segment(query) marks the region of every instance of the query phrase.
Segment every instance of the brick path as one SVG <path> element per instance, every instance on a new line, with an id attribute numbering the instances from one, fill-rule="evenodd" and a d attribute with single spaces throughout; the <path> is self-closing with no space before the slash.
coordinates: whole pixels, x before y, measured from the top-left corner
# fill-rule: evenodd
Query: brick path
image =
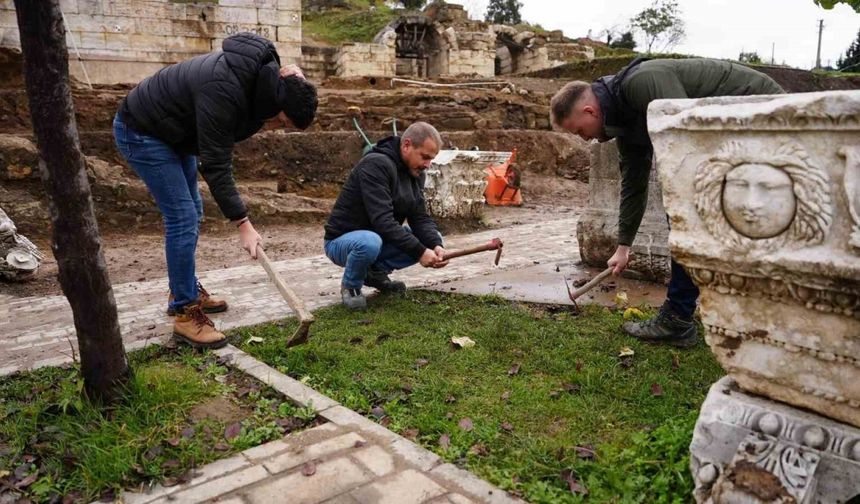
<path id="1" fill-rule="evenodd" d="M 215 502 L 235 504 L 277 503 L 290 504 L 460 504 L 476 503 L 497 504 L 523 504 L 520 500 L 450 463 L 444 463 L 440 457 L 262 363 L 232 346 L 215 351 L 234 366 L 268 384 L 299 404 L 312 406 L 327 423 L 250 449 L 230 458 L 220 460 L 198 469 L 188 483 L 167 487 L 158 485 L 135 492 L 125 492 L 120 500 L 127 504 L 162 504 L 170 502 Z M 304 471 L 311 463 L 315 471 Z"/>
<path id="2" fill-rule="evenodd" d="M 72 360 L 72 348 L 77 348 L 71 312 L 64 296 L 13 298 L 0 295 L 0 376 L 21 370 L 66 363 Z M 213 316 L 217 327 L 223 330 L 275 320 L 291 315 L 291 311 L 267 277 L 261 266 L 252 264 L 202 273 L 199 278 L 209 291 L 227 298 L 232 306 L 228 312 Z M 578 249 L 575 236 L 576 217 L 562 220 L 503 228 L 469 235 L 447 237 L 448 248 L 459 248 L 483 243 L 496 236 L 501 237 L 505 245 L 500 267 L 507 270 L 522 268 L 540 262 L 578 258 Z M 162 339 L 170 334 L 171 320 L 163 312 L 166 306 L 167 279 L 114 285 L 114 291 L 124 340 L 128 349 L 140 347 L 149 340 Z M 342 270 L 321 255 L 278 262 L 275 267 L 312 310 L 339 302 L 339 281 Z M 448 267 L 438 270 L 415 267 L 395 273 L 394 277 L 402 279 L 410 286 L 423 286 L 491 273 L 496 269 L 492 264 L 493 253 L 484 253 L 453 260 Z"/>

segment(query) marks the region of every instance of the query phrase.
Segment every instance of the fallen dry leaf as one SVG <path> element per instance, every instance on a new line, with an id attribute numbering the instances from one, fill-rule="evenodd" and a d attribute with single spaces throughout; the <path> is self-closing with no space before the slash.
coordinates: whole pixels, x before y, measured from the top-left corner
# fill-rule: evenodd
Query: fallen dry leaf
<path id="1" fill-rule="evenodd" d="M 236 422 L 226 427 L 224 434 L 224 438 L 229 441 L 235 438 L 240 434 L 241 430 L 241 423 Z"/>
<path id="2" fill-rule="evenodd" d="M 680 358 L 678 354 L 673 354 L 672 358 L 671 367 L 672 365 L 672 370 L 678 370 L 680 367 Z"/>
<path id="3" fill-rule="evenodd" d="M 592 445 L 585 445 L 579 446 L 578 444 L 574 449 L 577 456 L 581 459 L 588 460 L 592 460 L 596 458 L 596 453 Z"/>
<path id="4" fill-rule="evenodd" d="M 213 448 L 217 451 L 227 451 L 230 449 L 230 445 L 227 444 L 222 442 L 219 442 L 215 444 Z"/>
<path id="5" fill-rule="evenodd" d="M 37 471 L 16 482 L 14 486 L 19 489 L 28 487 L 32 484 L 37 480 L 39 475 Z"/>
<path id="6" fill-rule="evenodd" d="M 448 449 L 450 446 L 450 437 L 448 434 L 444 434 L 442 435 L 441 435 L 438 442 L 440 447 L 444 449 Z"/>
<path id="7" fill-rule="evenodd" d="M 513 376 L 519 374 L 520 370 L 520 365 L 519 363 L 515 363 L 508 371 L 508 376 Z"/>
<path id="8" fill-rule="evenodd" d="M 313 461 L 309 461 L 304 464 L 302 468 L 302 473 L 305 477 L 309 477 L 314 475 L 316 472 L 316 465 Z"/>
<path id="9" fill-rule="evenodd" d="M 178 447 L 181 443 L 181 439 L 178 437 L 174 437 L 172 438 L 171 438 L 166 441 L 170 446 L 174 447 Z"/>
<path id="10" fill-rule="evenodd" d="M 258 343 L 263 343 L 265 340 L 261 337 L 256 336 L 252 336 L 247 339 L 245 343 L 247 344 Z"/>
<path id="11" fill-rule="evenodd" d="M 588 495 L 588 491 L 586 487 L 579 482 L 572 470 L 568 469 L 564 469 L 561 474 L 563 480 L 567 483 L 571 493 L 585 496 Z"/>
<path id="12" fill-rule="evenodd" d="M 509 390 L 507 390 L 503 392 L 500 397 L 502 401 L 507 401 L 509 400 L 511 396 L 511 391 Z"/>
<path id="13" fill-rule="evenodd" d="M 473 430 L 473 422 L 470 418 L 466 417 L 466 418 L 461 419 L 458 425 L 463 430 L 468 432 Z"/>
<path id="14" fill-rule="evenodd" d="M 501 428 L 507 432 L 512 432 L 514 428 L 514 426 L 509 422 L 504 422 L 501 424 Z"/>
<path id="15" fill-rule="evenodd" d="M 562 385 L 562 386 L 565 391 L 571 394 L 575 394 L 580 392 L 581 390 L 581 385 L 578 383 L 573 383 L 567 382 Z"/>
<path id="16" fill-rule="evenodd" d="M 415 363 L 416 368 L 421 368 L 429 364 L 429 360 L 425 359 L 417 359 Z"/>
<path id="17" fill-rule="evenodd" d="M 383 417 L 380 421 L 380 425 L 384 426 L 382 427 L 387 427 L 389 426 L 391 422 L 391 418 L 387 416 L 385 417 Z"/>
<path id="18" fill-rule="evenodd" d="M 645 318 L 645 314 L 639 309 L 634 307 L 630 307 L 625 310 L 623 314 L 623 318 L 625 321 L 632 320 L 640 320 Z"/>
<path id="19" fill-rule="evenodd" d="M 650 385 L 650 389 L 653 396 L 658 396 L 658 397 L 663 395 L 663 390 L 661 385 L 657 383 L 653 383 Z"/>
<path id="20" fill-rule="evenodd" d="M 449 412 L 447 413 L 446 414 L 446 419 L 450 420 L 452 419 L 454 415 L 453 412 Z"/>
<path id="21" fill-rule="evenodd" d="M 448 395 L 445 399 L 445 403 L 452 403 L 456 402 L 456 398 L 452 395 Z"/>
<path id="22" fill-rule="evenodd" d="M 182 438 L 189 439 L 193 437 L 195 433 L 195 429 L 193 426 L 189 426 L 182 430 L 180 434 Z"/>
<path id="23" fill-rule="evenodd" d="M 629 301 L 628 302 L 628 297 L 626 292 L 622 291 L 621 292 L 617 292 L 614 298 L 614 303 L 619 307 L 623 307 L 627 305 Z"/>
<path id="24" fill-rule="evenodd" d="M 618 357 L 623 357 L 634 356 L 635 354 L 634 350 L 631 348 L 626 346 L 621 348 Z"/>
<path id="25" fill-rule="evenodd" d="M 385 412 L 383 408 L 379 406 L 376 406 L 372 408 L 370 412 L 372 416 L 373 416 L 378 420 L 385 416 Z"/>
<path id="26" fill-rule="evenodd" d="M 476 342 L 470 338 L 465 336 L 460 337 L 452 337 L 450 341 L 456 348 L 468 348 L 476 346 Z"/>
<path id="27" fill-rule="evenodd" d="M 161 466 L 162 469 L 167 469 L 176 468 L 180 466 L 181 464 L 179 460 L 177 459 L 171 459 L 162 463 Z"/>
<path id="28" fill-rule="evenodd" d="M 415 441 L 417 438 L 419 434 L 419 429 L 415 428 L 411 428 L 403 432 L 403 437 L 404 437 L 410 440 Z"/>
<path id="29" fill-rule="evenodd" d="M 481 443 L 477 443 L 470 448 L 469 453 L 479 456 L 485 456 L 490 454 L 489 450 L 485 445 Z"/>
<path id="30" fill-rule="evenodd" d="M 551 390 L 549 393 L 549 397 L 553 399 L 555 399 L 559 397 L 561 393 L 561 391 L 556 389 L 555 390 Z"/>

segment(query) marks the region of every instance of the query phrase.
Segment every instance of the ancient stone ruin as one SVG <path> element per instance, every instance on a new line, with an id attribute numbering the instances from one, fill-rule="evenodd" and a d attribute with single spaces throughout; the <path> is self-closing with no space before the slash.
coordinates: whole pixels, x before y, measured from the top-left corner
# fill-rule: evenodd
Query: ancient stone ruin
<path id="1" fill-rule="evenodd" d="M 17 229 L 14 223 L 0 207 L 0 280 L 9 281 L 21 281 L 29 279 L 35 275 L 43 258 L 37 247 L 25 237 L 17 233 Z"/>
<path id="2" fill-rule="evenodd" d="M 616 250 L 618 239 L 618 223 L 621 181 L 618 151 L 615 140 L 603 143 L 590 144 L 589 191 L 588 206 L 583 212 L 577 224 L 577 235 L 581 259 L 589 266 L 605 268 L 607 261 Z M 668 281 L 670 274 L 668 239 L 669 230 L 656 171 L 652 170 L 650 177 L 647 209 L 632 247 L 628 270 L 646 279 L 658 282 Z"/>
<path id="3" fill-rule="evenodd" d="M 701 410 L 691 447 L 698 502 L 846 502 L 860 497 L 860 274 L 860 92 L 848 91 L 762 97 L 732 97 L 654 102 L 648 119 L 671 228 L 669 243 L 673 254 L 688 270 L 701 289 L 701 313 L 707 342 L 729 376 L 714 384 Z"/>
<path id="4" fill-rule="evenodd" d="M 299 63 L 301 59 L 301 0 L 232 0 L 228 2 L 180 2 L 168 0 L 60 0 L 68 33 L 67 43 L 70 54 L 69 72 L 81 81 L 106 84 L 111 83 L 137 82 L 167 65 L 218 49 L 225 37 L 241 32 L 254 32 L 271 40 L 276 46 L 283 63 Z M 0 47 L 21 47 L 13 2 L 3 2 L 0 6 Z M 82 62 L 77 61 L 78 52 Z"/>
<path id="5" fill-rule="evenodd" d="M 426 172 L 425 192 L 426 203 L 430 214 L 441 218 L 474 219 L 480 218 L 484 205 L 484 194 L 487 183 L 487 174 L 486 170 L 489 166 L 502 164 L 511 157 L 511 152 L 448 150 L 441 150 L 433 161 L 431 166 Z"/>
<path id="6" fill-rule="evenodd" d="M 473 76 L 489 78 L 498 75 L 518 74 L 558 66 L 575 59 L 594 59 L 593 49 L 565 38 L 560 31 L 538 33 L 513 27 L 471 20 L 462 6 L 438 1 L 431 4 L 421 12 L 405 12 L 380 31 L 371 43 L 347 43 L 338 47 L 306 45 L 302 47 L 303 59 L 302 65 L 308 75 L 320 79 L 331 76 L 345 77 L 358 76 L 428 78 L 444 76 Z"/>

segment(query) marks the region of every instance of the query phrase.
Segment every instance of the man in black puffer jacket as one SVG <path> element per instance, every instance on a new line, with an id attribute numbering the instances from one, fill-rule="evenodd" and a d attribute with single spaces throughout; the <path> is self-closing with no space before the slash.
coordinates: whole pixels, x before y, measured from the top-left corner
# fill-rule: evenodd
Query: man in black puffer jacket
<path id="1" fill-rule="evenodd" d="M 326 254 L 334 263 L 345 268 L 341 284 L 341 294 L 344 305 L 352 309 L 364 309 L 367 302 L 360 289 L 365 285 L 384 291 L 405 291 L 404 282 L 391 281 L 388 276 L 393 270 L 402 269 L 420 262 L 421 266 L 440 268 L 446 265 L 442 238 L 432 218 L 428 215 L 423 194 L 425 172 L 437 154 L 442 143 L 439 133 L 432 125 L 422 122 L 416 122 L 407 128 L 401 137 L 392 136 L 381 140 L 351 171 L 325 226 L 324 246 Z"/>
<path id="2" fill-rule="evenodd" d="M 234 144 L 249 137 L 261 129 L 266 120 L 276 118 L 283 124 L 305 129 L 313 122 L 318 101 L 315 89 L 294 65 L 280 68 L 280 59 L 273 44 L 265 38 L 249 33 L 242 33 L 223 40 L 223 49 L 166 67 L 140 82 L 121 103 L 114 121 L 114 135 L 118 149 L 147 186 L 163 216 L 165 231 L 165 248 L 169 281 L 168 313 L 175 314 L 174 337 L 195 347 L 220 347 L 227 343 L 205 314 L 227 310 L 227 303 L 210 296 L 197 281 L 195 274 L 195 254 L 203 208 L 197 184 L 198 169 L 205 180 L 221 212 L 237 226 L 241 245 L 254 258 L 261 238 L 249 220 L 246 207 L 237 190 L 232 173 L 232 156 Z"/>

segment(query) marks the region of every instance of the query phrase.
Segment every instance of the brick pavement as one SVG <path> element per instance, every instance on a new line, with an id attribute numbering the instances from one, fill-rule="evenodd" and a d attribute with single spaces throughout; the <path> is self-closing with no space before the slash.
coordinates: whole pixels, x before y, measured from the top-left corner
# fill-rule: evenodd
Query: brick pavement
<path id="1" fill-rule="evenodd" d="M 166 487 L 159 485 L 123 493 L 120 500 L 126 504 L 151 504 L 213 502 L 236 504 L 278 503 L 293 504 L 522 504 L 520 500 L 408 440 L 328 398 L 233 347 L 229 346 L 216 352 L 232 365 L 261 380 L 302 406 L 312 406 L 326 423 L 247 450 L 230 458 L 219 460 L 196 470 L 188 483 Z"/>
<path id="2" fill-rule="evenodd" d="M 0 295 L 0 376 L 22 370 L 71 362 L 76 343 L 71 311 L 64 296 L 13 298 Z M 293 314 L 260 266 L 249 260 L 247 265 L 200 273 L 200 279 L 209 291 L 224 297 L 232 304 L 229 311 L 212 317 L 219 329 L 224 330 L 280 319 Z M 497 235 L 506 243 L 500 267 L 505 270 L 519 269 L 537 262 L 559 261 L 579 258 L 575 234 L 576 217 L 554 221 L 514 226 L 467 235 L 446 237 L 448 248 L 460 248 L 483 243 Z M 128 349 L 135 349 L 149 342 L 163 341 L 170 333 L 171 319 L 165 315 L 167 286 L 166 277 L 156 280 L 115 285 L 114 290 L 123 337 Z M 339 302 L 339 282 L 342 269 L 333 265 L 324 255 L 276 262 L 276 268 L 311 310 Z M 449 266 L 439 270 L 414 267 L 393 274 L 414 287 L 425 286 L 488 274 L 496 270 L 492 263 L 492 252 L 454 259 Z"/>

